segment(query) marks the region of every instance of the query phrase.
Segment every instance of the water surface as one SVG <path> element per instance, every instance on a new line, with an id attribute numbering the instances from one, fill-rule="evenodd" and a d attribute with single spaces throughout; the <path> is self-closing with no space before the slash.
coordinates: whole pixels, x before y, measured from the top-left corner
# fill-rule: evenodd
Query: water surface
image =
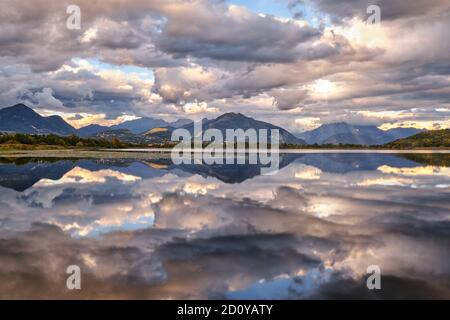
<path id="1" fill-rule="evenodd" d="M 262 176 L 258 165 L 174 165 L 167 159 L 147 161 L 127 159 L 70 160 L 58 159 L 0 159 L 0 298 L 81 298 L 208 299 L 417 298 L 450 298 L 450 154 L 319 153 L 282 154 L 280 171 L 276 175 Z M 66 267 L 79 264 L 82 272 L 82 288 L 79 292 L 66 290 Z M 382 290 L 368 290 L 366 286 L 367 268 L 377 264 L 382 270 Z"/>

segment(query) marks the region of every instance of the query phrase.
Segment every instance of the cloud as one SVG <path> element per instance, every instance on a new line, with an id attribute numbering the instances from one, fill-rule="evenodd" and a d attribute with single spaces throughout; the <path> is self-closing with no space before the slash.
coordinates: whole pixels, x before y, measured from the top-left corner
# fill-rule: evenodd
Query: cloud
<path id="1" fill-rule="evenodd" d="M 287 110 L 296 108 L 302 106 L 304 101 L 308 97 L 306 90 L 298 89 L 287 89 L 281 88 L 283 89 L 279 89 L 271 91 L 271 94 L 274 98 L 274 102 L 277 107 L 281 110 Z"/>
<path id="2" fill-rule="evenodd" d="M 61 109 L 63 107 L 63 103 L 59 100 L 54 97 L 54 93 L 52 88 L 42 88 L 42 90 L 34 93 L 30 93 L 30 95 L 26 97 L 29 99 L 31 103 L 35 104 L 36 106 L 53 109 L 53 110 L 57 109 Z"/>
<path id="3" fill-rule="evenodd" d="M 219 75 L 212 70 L 204 68 L 200 66 L 194 66 L 190 67 L 168 68 L 160 68 L 155 70 L 155 84 L 153 87 L 153 91 L 158 94 L 164 99 L 169 102 L 176 103 L 185 103 L 191 101 L 195 98 L 198 91 L 210 84 L 215 82 L 219 79 Z"/>
<path id="4" fill-rule="evenodd" d="M 161 9 L 169 18 L 162 35 L 158 40 L 157 44 L 164 51 L 179 55 L 183 55 L 221 60 L 261 62 L 292 62 L 298 59 L 302 51 L 299 47 L 302 43 L 309 42 L 320 36 L 320 31 L 295 21 L 282 21 L 271 16 L 254 13 L 243 7 L 233 5 L 229 6 L 220 1 L 196 1 L 182 4 L 176 7 L 170 7 Z"/>
<path id="5" fill-rule="evenodd" d="M 321 120 L 322 123 L 334 123 L 345 122 L 350 124 L 361 125 L 373 125 L 378 126 L 382 124 L 386 119 L 386 118 L 367 115 L 363 113 L 346 110 L 343 114 L 334 115 L 330 115 L 324 116 Z"/>
<path id="6" fill-rule="evenodd" d="M 434 108 L 449 108 L 449 45 L 447 33 L 450 26 L 448 2 L 442 0 L 406 2 L 398 1 L 375 1 L 382 8 L 382 24 L 369 26 L 366 22 L 367 1 L 351 0 L 338 3 L 326 0 L 289 2 L 291 9 L 304 9 L 303 15 L 292 18 L 281 18 L 274 15 L 256 13 L 242 6 L 230 5 L 223 1 L 144 1 L 138 0 L 95 3 L 85 0 L 79 1 L 82 13 L 82 30 L 69 30 L 65 27 L 67 3 L 54 0 L 37 0 L 35 8 L 27 4 L 8 0 L 2 4 L 0 16 L 0 105 L 6 106 L 21 102 L 30 102 L 36 107 L 76 113 L 105 114 L 108 120 L 126 115 L 180 118 L 190 114 L 197 118 L 205 117 L 213 111 L 219 113 L 243 109 L 251 116 L 293 129 L 297 127 L 295 121 L 301 118 L 345 117 L 348 111 L 363 113 L 386 112 L 396 110 L 406 111 L 417 107 L 429 109 L 428 115 L 424 112 L 415 115 L 415 122 L 432 123 L 446 127 L 447 121 L 438 116 Z M 333 83 L 335 87 L 325 94 L 319 94 L 313 87 L 322 81 Z M 389 119 L 394 124 L 407 119 Z M 132 76 L 134 69 L 140 70 Z"/>

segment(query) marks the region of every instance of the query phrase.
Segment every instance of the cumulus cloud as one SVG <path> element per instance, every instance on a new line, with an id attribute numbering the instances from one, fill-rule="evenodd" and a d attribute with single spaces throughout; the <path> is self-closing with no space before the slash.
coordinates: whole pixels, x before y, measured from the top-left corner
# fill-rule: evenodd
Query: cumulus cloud
<path id="1" fill-rule="evenodd" d="M 156 79 L 153 91 L 159 94 L 164 99 L 169 102 L 176 103 L 185 103 L 190 101 L 197 96 L 199 91 L 203 88 L 217 81 L 218 81 L 220 75 L 212 70 L 206 69 L 199 66 L 194 66 L 190 67 L 168 68 L 159 68 L 155 70 L 155 79 Z"/>
<path id="2" fill-rule="evenodd" d="M 63 103 L 54 97 L 54 93 L 52 88 L 43 88 L 42 90 L 37 92 L 33 94 L 30 98 L 34 103 L 36 105 L 42 107 L 53 109 L 57 109 L 63 107 Z"/>
<path id="3" fill-rule="evenodd" d="M 281 110 L 287 110 L 296 108 L 302 106 L 304 101 L 308 96 L 306 90 L 298 89 L 286 89 L 283 88 L 271 91 L 271 94 L 274 98 L 274 104 Z"/>

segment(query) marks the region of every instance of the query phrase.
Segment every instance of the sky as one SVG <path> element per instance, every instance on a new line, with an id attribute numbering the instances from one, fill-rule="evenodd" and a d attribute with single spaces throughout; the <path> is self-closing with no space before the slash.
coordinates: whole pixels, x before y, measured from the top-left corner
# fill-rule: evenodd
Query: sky
<path id="1" fill-rule="evenodd" d="M 450 128 L 450 0 L 352 0 L 344 1 L 322 0 L 184 0 L 116 0 L 104 1 L 82 0 L 34 0 L 1 0 L 0 5 L 0 107 L 24 103 L 43 115 L 58 114 L 77 128 L 93 123 L 108 125 L 144 116 L 170 120 L 188 118 L 196 120 L 215 117 L 226 112 L 237 112 L 282 126 L 294 133 L 312 129 L 326 123 L 341 122 L 376 125 L 384 129 L 401 126 L 433 129 Z M 77 4 L 81 9 L 80 29 L 67 28 L 67 6 Z M 380 23 L 370 23 L 367 10 L 370 4 L 380 7 L 381 17 Z"/>

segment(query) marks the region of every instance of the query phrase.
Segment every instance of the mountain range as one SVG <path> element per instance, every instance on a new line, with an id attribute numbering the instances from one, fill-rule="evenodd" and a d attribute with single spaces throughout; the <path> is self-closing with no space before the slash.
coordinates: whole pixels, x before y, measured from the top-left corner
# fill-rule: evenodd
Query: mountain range
<path id="1" fill-rule="evenodd" d="M 147 118 L 141 118 L 124 122 L 120 124 L 111 126 L 103 126 L 94 124 L 78 129 L 74 128 L 60 117 L 55 115 L 47 117 L 42 116 L 23 104 L 18 104 L 11 107 L 0 109 L 0 132 L 13 132 L 29 134 L 54 134 L 63 136 L 76 135 L 83 137 L 90 137 L 108 139 L 117 138 L 125 142 L 138 143 L 163 143 L 169 141 L 172 131 L 177 128 L 184 128 L 193 133 L 194 124 L 190 119 L 181 119 L 174 122 L 168 122 L 161 119 Z M 226 113 L 214 119 L 203 119 L 203 130 L 210 129 L 218 129 L 226 137 L 226 129 L 273 129 L 278 129 L 280 134 L 280 143 L 305 145 L 303 144 L 344 144 L 381 145 L 414 135 L 425 130 L 410 128 L 396 128 L 385 131 L 371 125 L 353 125 L 341 122 L 342 123 L 325 124 L 316 129 L 295 135 L 284 129 L 269 123 L 257 120 L 239 113 Z"/>
<path id="2" fill-rule="evenodd" d="M 298 138 L 284 129 L 266 122 L 256 120 L 238 113 L 226 113 L 214 119 L 203 119 L 202 124 L 202 128 L 203 132 L 208 129 L 215 129 L 220 130 L 225 140 L 226 138 L 226 130 L 229 129 L 244 129 L 243 130 L 254 129 L 258 132 L 259 129 L 264 129 L 268 130 L 268 135 L 270 140 L 271 129 L 278 129 L 279 131 L 280 143 L 304 145 L 307 143 L 303 140 Z M 110 140 L 116 138 L 125 142 L 146 144 L 162 144 L 171 141 L 172 132 L 177 128 L 170 126 L 165 127 L 157 127 L 136 135 L 131 130 L 123 129 L 113 129 L 97 133 L 92 137 Z M 192 122 L 180 127 L 189 131 L 192 137 L 194 136 L 194 125 Z"/>
<path id="3" fill-rule="evenodd" d="M 309 144 L 316 144 L 320 145 L 327 144 L 343 144 L 374 145 L 380 145 L 388 143 L 417 134 L 424 131 L 416 128 L 396 128 L 388 130 L 382 130 L 373 125 L 354 125 L 342 122 L 340 123 L 325 124 L 316 129 L 299 134 L 298 137 L 305 140 Z"/>
<path id="4" fill-rule="evenodd" d="M 0 132 L 11 132 L 29 134 L 54 134 L 64 136 L 73 135 L 77 135 L 81 137 L 88 137 L 93 136 L 101 132 L 113 130 L 128 130 L 134 134 L 142 133 L 157 127 L 166 127 L 177 128 L 189 124 L 193 120 L 186 119 L 182 119 L 172 122 L 168 122 L 164 120 L 145 117 L 133 120 L 126 121 L 120 124 L 108 127 L 96 124 L 93 124 L 77 129 L 68 124 L 62 117 L 55 115 L 47 117 L 42 116 L 23 104 L 17 104 L 13 106 L 0 109 Z"/>

